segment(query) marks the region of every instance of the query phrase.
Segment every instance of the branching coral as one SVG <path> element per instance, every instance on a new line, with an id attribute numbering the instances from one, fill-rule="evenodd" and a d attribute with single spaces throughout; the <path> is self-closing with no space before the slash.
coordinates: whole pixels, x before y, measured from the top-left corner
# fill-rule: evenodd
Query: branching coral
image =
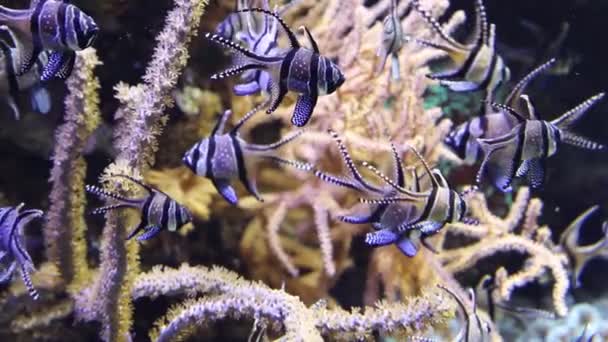
<path id="1" fill-rule="evenodd" d="M 65 123 L 57 129 L 55 140 L 55 148 L 50 180 L 54 184 L 49 198 L 51 203 L 47 214 L 48 218 L 44 230 L 44 235 L 46 246 L 47 259 L 55 264 L 61 275 L 62 280 L 75 290 L 81 287 L 89 276 L 89 269 L 87 263 L 87 246 L 85 238 L 86 224 L 84 220 L 84 210 L 86 203 L 84 188 L 84 180 L 86 173 L 86 163 L 82 155 L 87 141 L 100 122 L 99 101 L 98 90 L 100 86 L 98 81 L 94 74 L 94 69 L 101 64 L 94 49 L 90 48 L 78 54 L 73 73 L 67 82 L 69 93 L 65 100 Z"/>
<path id="2" fill-rule="evenodd" d="M 351 312 L 340 309 L 329 309 L 321 305 L 305 306 L 298 298 L 283 291 L 272 289 L 261 283 L 244 280 L 236 274 L 219 267 L 210 268 L 183 265 L 178 269 L 158 267 L 145 274 L 141 274 L 136 280 L 133 289 L 133 298 L 165 296 L 184 294 L 193 295 L 206 294 L 203 298 L 189 301 L 174 308 L 162 319 L 157 322 L 157 326 L 151 333 L 151 340 L 162 341 L 184 340 L 191 333 L 192 329 L 206 322 L 213 321 L 227 317 L 252 317 L 256 319 L 262 318 L 279 325 L 284 331 L 281 341 L 321 341 L 323 336 L 334 336 L 344 340 L 369 337 L 373 331 L 391 334 L 412 330 L 419 331 L 439 322 L 449 314 L 451 307 L 442 292 L 430 292 L 420 297 L 393 304 L 381 302 L 362 311 L 354 308 Z"/>
<path id="3" fill-rule="evenodd" d="M 167 121 L 165 111 L 172 103 L 170 93 L 176 82 L 188 59 L 188 46 L 197 29 L 207 1 L 203 0 L 175 0 L 176 7 L 168 14 L 164 28 L 157 37 L 157 46 L 143 78 L 144 83 L 130 88 L 123 84 L 117 87 L 117 96 L 123 105 L 118 111 L 116 116 L 121 122 L 115 145 L 120 152 L 115 162 L 108 167 L 102 177 L 107 190 L 133 192 L 123 184 L 112 182 L 112 175 L 120 173 L 139 178 L 153 164 L 154 154 L 158 148 L 156 140 Z M 129 293 L 133 279 L 138 272 L 138 246 L 136 242 L 125 243 L 126 231 L 133 223 L 133 218 L 110 212 L 106 216 L 106 224 L 103 231 L 100 273 L 92 289 L 88 289 L 80 300 L 82 316 L 102 320 L 102 338 L 108 341 L 127 340 L 132 322 L 132 311 Z"/>
<path id="4" fill-rule="evenodd" d="M 470 204 L 472 215 L 481 221 L 479 225 L 471 225 L 463 223 L 452 224 L 448 228 L 448 233 L 466 236 L 475 241 L 459 247 L 443 249 L 439 256 L 448 271 L 454 273 L 462 272 L 470 269 L 481 260 L 501 252 L 515 252 L 524 254 L 527 259 L 522 269 L 515 273 L 509 275 L 503 267 L 498 270 L 495 277 L 495 284 L 497 289 L 494 293 L 496 301 L 505 301 L 510 299 L 514 289 L 541 278 L 549 271 L 553 277 L 554 281 L 552 297 L 556 313 L 563 316 L 569 311 L 565 301 L 566 294 L 569 287 L 568 268 L 568 257 L 551 240 L 551 231 L 547 226 L 538 227 L 537 220 L 543 204 L 537 199 L 529 200 L 529 188 L 521 188 L 518 192 L 510 211 L 505 218 L 499 218 L 492 214 L 488 207 L 484 195 L 478 194 L 471 200 Z"/>

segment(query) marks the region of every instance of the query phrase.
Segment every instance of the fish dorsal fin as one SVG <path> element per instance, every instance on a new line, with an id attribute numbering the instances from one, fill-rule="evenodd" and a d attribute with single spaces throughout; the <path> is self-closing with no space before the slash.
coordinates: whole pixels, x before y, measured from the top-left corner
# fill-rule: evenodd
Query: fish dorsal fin
<path id="1" fill-rule="evenodd" d="M 243 125 L 245 123 L 262 108 L 268 103 L 268 101 L 264 101 L 256 106 L 251 110 L 244 115 L 231 130 L 230 133 L 235 135 L 238 131 Z M 223 132 L 223 128 L 222 126 L 222 130 Z"/>
<path id="2" fill-rule="evenodd" d="M 567 129 L 579 119 L 587 112 L 589 108 L 602 99 L 606 95 L 603 93 L 599 93 L 589 98 L 580 104 L 563 114 L 558 118 L 550 122 L 561 129 Z"/>
<path id="3" fill-rule="evenodd" d="M 556 59 L 554 57 L 548 61 L 534 69 L 520 80 L 514 87 L 508 95 L 504 103 L 509 106 L 515 106 L 514 100 L 515 101 L 520 98 L 522 93 L 530 82 L 534 80 L 537 76 L 543 72 L 548 69 L 555 63 Z"/>
<path id="4" fill-rule="evenodd" d="M 300 26 L 300 28 L 299 29 L 303 31 L 307 37 L 308 40 L 314 52 L 318 54 L 320 53 L 317 42 L 314 39 L 310 32 L 306 26 Z"/>
<path id="5" fill-rule="evenodd" d="M 488 24 L 486 11 L 484 6 L 482 0 L 475 0 L 475 11 L 476 17 L 474 43 L 481 41 L 482 44 L 488 44 L 489 40 Z"/>
<path id="6" fill-rule="evenodd" d="M 216 123 L 211 133 L 211 135 L 221 135 L 224 130 L 225 124 L 230 116 L 232 115 L 232 111 L 230 110 L 226 110 L 221 116 Z"/>
<path id="7" fill-rule="evenodd" d="M 527 120 L 527 118 L 521 114 L 516 111 L 515 109 L 507 105 L 501 104 L 494 102 L 490 102 L 491 107 L 495 109 L 495 110 L 499 110 L 511 115 L 512 116 L 517 119 L 518 122 L 523 122 Z M 481 102 L 486 102 L 485 100 Z"/>
<path id="8" fill-rule="evenodd" d="M 446 188 L 448 188 L 449 187 L 447 181 L 439 169 L 433 169 L 432 171 L 433 177 L 437 182 L 439 185 L 439 187 Z"/>
<path id="9" fill-rule="evenodd" d="M 520 100 L 523 104 L 522 103 L 522 107 L 525 111 L 525 116 L 530 120 L 539 120 L 539 118 L 536 112 L 534 105 L 533 105 L 531 100 L 527 94 L 524 94 L 520 96 Z"/>
<path id="10" fill-rule="evenodd" d="M 300 48 L 300 44 L 297 39 L 297 38 L 293 32 L 277 13 L 261 8 L 250 8 L 246 9 L 243 9 L 236 12 L 259 12 L 274 17 L 280 24 L 284 29 L 288 37 L 290 44 L 292 48 Z"/>
<path id="11" fill-rule="evenodd" d="M 433 188 L 441 186 L 440 185 L 438 181 L 434 176 L 427 162 L 416 148 L 410 145 L 410 149 L 414 152 L 417 157 L 422 163 L 425 170 L 429 176 L 430 177 Z"/>
<path id="12" fill-rule="evenodd" d="M 115 177 L 124 178 L 129 180 L 138 185 L 147 191 L 149 195 L 151 195 L 155 192 L 161 192 L 159 191 L 154 189 L 140 181 L 130 176 L 123 174 L 117 174 L 112 176 Z"/>

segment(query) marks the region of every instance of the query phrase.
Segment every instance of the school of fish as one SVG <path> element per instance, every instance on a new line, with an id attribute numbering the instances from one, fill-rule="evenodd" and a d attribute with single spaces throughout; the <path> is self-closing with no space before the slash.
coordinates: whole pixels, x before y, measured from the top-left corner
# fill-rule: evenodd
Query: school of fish
<path id="1" fill-rule="evenodd" d="M 603 93 L 596 94 L 554 119 L 544 119 L 525 90 L 531 82 L 555 63 L 552 59 L 533 70 L 513 87 L 503 102 L 495 102 L 496 89 L 510 80 L 510 70 L 496 50 L 496 27 L 488 22 L 482 0 L 474 0 L 475 21 L 471 39 L 463 43 L 450 36 L 419 0 L 412 0 L 409 5 L 412 13 L 421 17 L 437 40 L 410 36 L 402 29 L 395 0 L 383 22 L 382 36 L 378 40 L 376 73 L 381 75 L 390 56 L 391 62 L 390 77 L 398 82 L 400 72 L 398 56 L 405 44 L 415 44 L 445 52 L 448 60 L 443 69 L 427 75 L 455 92 L 484 91 L 485 100 L 480 114 L 457 126 L 445 139 L 444 143 L 467 164 L 480 163 L 475 186 L 460 192 L 449 185 L 441 171 L 430 167 L 419 151 L 412 147 L 406 148 L 418 158 L 423 168 L 422 174 L 413 166 L 405 166 L 398 148 L 391 141 L 386 142 L 392 156 L 392 175 L 386 175 L 369 160 L 356 165 L 339 133 L 329 129 L 348 174 L 335 176 L 303 161 L 283 159 L 277 151 L 306 133 L 304 129 L 296 130 L 273 143 L 263 145 L 246 142 L 238 132 L 254 115 L 263 110 L 270 114 L 278 108 L 289 91 L 298 94 L 291 121 L 295 127 L 303 127 L 312 120 L 318 97 L 337 93 L 346 80 L 338 62 L 325 56 L 307 27 L 300 27 L 309 44 L 303 45 L 280 16 L 290 5 L 271 9 L 267 0 L 260 8 L 252 6 L 251 1 L 238 0 L 234 11 L 211 32 L 204 34 L 205 38 L 227 49 L 230 54 L 230 67 L 214 74 L 212 80 L 241 75 L 239 82 L 233 89 L 238 97 L 261 93 L 266 99 L 248 112 L 228 131 L 225 127 L 233 111 L 227 109 L 218 120 L 211 134 L 198 142 L 183 155 L 182 162 L 196 175 L 210 179 L 220 195 L 233 206 L 237 204 L 239 195 L 231 183 L 237 179 L 252 196 L 262 201 L 253 173 L 256 163 L 266 160 L 308 172 L 327 183 L 353 191 L 369 208 L 368 212 L 337 216 L 341 221 L 351 224 L 369 224 L 373 230 L 365 235 L 365 244 L 374 247 L 396 245 L 403 254 L 413 258 L 421 246 L 435 250 L 425 239 L 437 233 L 450 223 L 463 222 L 474 224 L 475 220 L 467 215 L 467 194 L 487 182 L 502 192 L 513 191 L 517 177 L 534 188 L 543 187 L 546 171 L 546 160 L 557 153 L 564 144 L 590 150 L 601 150 L 604 146 L 574 132 L 571 128 L 590 108 L 604 97 Z M 22 92 L 30 91 L 34 110 L 44 113 L 49 111 L 50 99 L 42 84 L 54 78 L 65 79 L 72 73 L 76 52 L 93 45 L 99 30 L 94 20 L 68 1 L 50 0 L 32 0 L 29 9 L 11 9 L 0 5 L 0 96 L 17 120 L 20 116 L 19 101 Z M 138 185 L 146 193 L 140 198 L 131 198 L 90 185 L 85 190 L 111 203 L 93 211 L 96 215 L 128 207 L 141 211 L 140 222 L 127 237 L 143 241 L 158 235 L 162 230 L 175 231 L 193 219 L 189 210 L 162 192 L 126 175 L 114 176 Z M 44 214 L 39 210 L 24 210 L 20 206 L 0 208 L 0 259 L 5 267 L 0 276 L 0 282 L 7 282 L 18 268 L 32 298 L 37 299 L 38 295 L 28 275 L 35 267 L 23 243 L 23 231 L 28 222 Z M 486 325 L 479 320 L 474 308 L 469 311 L 457 295 L 445 288 L 459 303 L 467 322 L 462 339 L 469 342 L 487 334 Z M 366 179 L 358 168 L 366 168 L 375 180 Z M 280 46 L 280 33 L 287 38 L 288 46 Z"/>

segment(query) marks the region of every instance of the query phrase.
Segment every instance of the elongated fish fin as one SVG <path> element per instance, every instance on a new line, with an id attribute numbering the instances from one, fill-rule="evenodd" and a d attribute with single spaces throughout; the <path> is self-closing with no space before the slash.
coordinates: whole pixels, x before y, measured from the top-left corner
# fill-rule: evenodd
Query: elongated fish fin
<path id="1" fill-rule="evenodd" d="M 31 105 L 34 110 L 42 114 L 48 114 L 51 109 L 51 100 L 49 91 L 44 87 L 38 85 L 33 88 L 30 94 Z"/>
<path id="2" fill-rule="evenodd" d="M 225 125 L 227 121 L 232 114 L 232 110 L 225 110 L 224 112 L 218 120 L 212 130 L 211 135 L 221 135 L 224 131 Z"/>
<path id="3" fill-rule="evenodd" d="M 86 185 L 85 190 L 90 193 L 94 194 L 100 197 L 110 198 L 126 203 L 138 205 L 140 201 L 136 200 L 133 200 L 104 190 L 98 187 L 90 185 Z"/>
<path id="4" fill-rule="evenodd" d="M 262 108 L 267 105 L 268 101 L 263 101 L 263 102 L 257 105 L 243 116 L 235 125 L 230 131 L 231 134 L 237 134 L 241 127 Z M 220 131 L 223 131 L 223 127 L 222 130 Z"/>
<path id="5" fill-rule="evenodd" d="M 287 87 L 281 86 L 280 81 L 278 77 L 271 77 L 269 82 L 270 90 L 270 103 L 269 107 L 265 113 L 270 114 L 275 111 L 283 100 L 288 91 Z"/>
<path id="6" fill-rule="evenodd" d="M 49 59 L 47 64 L 43 71 L 42 70 L 41 79 L 43 81 L 48 81 L 57 75 L 63 66 L 66 61 L 66 57 L 69 58 L 63 51 L 54 51 L 49 55 Z"/>
<path id="7" fill-rule="evenodd" d="M 364 188 L 350 180 L 344 178 L 331 175 L 316 169 L 314 169 L 313 172 L 315 176 L 323 181 L 331 184 L 348 188 L 358 191 L 364 191 Z"/>
<path id="8" fill-rule="evenodd" d="M 73 70 L 75 64 L 76 56 L 76 51 L 65 51 L 62 56 L 62 63 L 60 68 L 54 76 L 60 79 L 64 80 L 68 78 L 71 74 Z"/>
<path id="9" fill-rule="evenodd" d="M 561 142 L 577 147 L 584 149 L 593 150 L 597 150 L 604 149 L 604 145 L 595 142 L 591 140 L 581 136 L 575 134 L 569 131 L 560 131 L 560 136 Z"/>
<path id="10" fill-rule="evenodd" d="M 91 211 L 91 214 L 97 215 L 100 214 L 105 214 L 106 212 L 118 209 L 132 207 L 134 206 L 127 204 L 114 204 L 116 205 L 111 205 L 98 208 L 95 209 Z"/>
<path id="11" fill-rule="evenodd" d="M 16 100 L 12 95 L 11 97 L 10 95 L 6 97 L 6 102 L 9 107 L 13 113 L 13 118 L 14 116 L 15 120 L 19 120 L 20 118 L 20 111 L 16 102 Z"/>
<path id="12" fill-rule="evenodd" d="M 264 156 L 261 158 L 271 160 L 280 164 L 287 165 L 303 171 L 310 171 L 314 169 L 314 165 L 305 162 L 289 160 L 280 157 L 274 156 Z"/>
<path id="13" fill-rule="evenodd" d="M 228 180 L 222 179 L 212 179 L 212 182 L 214 186 L 215 186 L 217 190 L 222 196 L 227 201 L 232 205 L 236 205 L 238 201 L 238 197 L 233 187 L 230 185 Z"/>
<path id="14" fill-rule="evenodd" d="M 516 172 L 516 177 L 522 177 L 527 175 L 529 170 L 530 170 L 530 160 L 524 160 L 519 167 Z"/>
<path id="15" fill-rule="evenodd" d="M 258 201 L 263 202 L 265 202 L 264 201 L 259 192 L 256 184 L 255 179 L 245 178 L 240 172 L 239 177 L 239 178 L 241 182 L 245 187 L 249 193 L 255 197 Z"/>
<path id="16" fill-rule="evenodd" d="M 147 227 L 146 227 L 143 233 L 137 237 L 137 240 L 141 242 L 141 241 L 145 241 L 150 239 L 156 236 L 161 230 L 160 226 L 152 225 Z"/>
<path id="17" fill-rule="evenodd" d="M 562 115 L 558 118 L 550 122 L 555 125 L 561 129 L 567 129 L 585 114 L 589 108 L 602 99 L 605 95 L 605 93 L 599 93 L 589 98 L 583 102 Z"/>
<path id="18" fill-rule="evenodd" d="M 112 177 L 119 178 L 123 178 L 128 180 L 136 184 L 145 190 L 149 194 L 147 195 L 151 195 L 156 192 L 161 192 L 159 191 L 154 189 L 149 186 L 141 181 L 133 177 L 123 174 L 114 174 L 116 175 L 112 175 Z"/>
<path id="19" fill-rule="evenodd" d="M 519 122 L 523 122 L 527 120 L 527 117 L 518 112 L 513 108 L 509 106 L 502 104 L 491 102 L 490 104 L 492 108 L 496 109 L 494 110 L 499 110 L 511 115 L 513 117 Z"/>
<path id="20" fill-rule="evenodd" d="M 211 76 L 211 79 L 221 79 L 237 75 L 244 72 L 248 70 L 260 69 L 264 69 L 265 67 L 258 64 L 247 64 L 245 65 L 238 65 L 224 70 Z"/>
<path id="21" fill-rule="evenodd" d="M 394 243 L 398 240 L 399 236 L 398 234 L 387 228 L 388 229 L 383 229 L 373 232 L 367 233 L 365 237 L 365 243 L 370 246 L 384 246 L 389 245 Z"/>
<path id="22" fill-rule="evenodd" d="M 292 48 L 299 48 L 300 45 L 294 33 L 278 14 L 269 10 L 261 8 L 247 8 L 249 9 L 244 9 L 237 12 L 259 12 L 274 17 L 284 29 L 290 42 Z"/>
<path id="23" fill-rule="evenodd" d="M 401 187 L 405 187 L 405 174 L 402 161 L 396 148 L 392 141 L 390 143 L 393 159 L 393 178 L 397 183 L 397 185 Z"/>
<path id="24" fill-rule="evenodd" d="M 557 59 L 553 58 L 541 65 L 536 68 L 529 73 L 516 84 L 506 98 L 505 103 L 507 106 L 516 107 L 518 103 L 516 103 L 522 94 L 525 90 L 528 84 L 536 78 L 540 74 L 551 67 Z"/>
<path id="25" fill-rule="evenodd" d="M 280 57 L 271 57 L 261 56 L 237 43 L 236 43 L 217 34 L 213 33 L 206 33 L 204 38 L 206 38 L 228 48 L 241 55 L 248 58 L 252 63 L 253 65 L 256 61 L 260 66 L 270 63 L 280 62 L 283 59 Z M 241 58 L 236 58 L 237 64 L 244 59 Z M 240 63 L 243 64 L 250 64 L 248 63 Z"/>
<path id="26" fill-rule="evenodd" d="M 371 171 L 379 178 L 398 192 L 403 194 L 412 198 L 422 198 L 427 196 L 429 194 L 423 193 L 425 194 L 418 194 L 420 193 L 413 192 L 398 185 L 392 180 L 374 166 L 363 160 L 362 165 Z"/>
<path id="27" fill-rule="evenodd" d="M 485 8 L 483 4 L 482 0 L 476 0 L 474 5 L 475 9 L 475 15 L 476 19 L 475 23 L 474 36 L 473 35 L 474 40 L 469 43 L 474 44 L 480 42 L 487 45 L 489 44 L 489 37 L 487 16 Z"/>
<path id="28" fill-rule="evenodd" d="M 305 130 L 301 130 L 290 134 L 286 136 L 280 140 L 274 143 L 268 145 L 246 144 L 243 147 L 244 149 L 252 151 L 263 152 L 268 152 L 273 151 L 285 145 L 299 137 L 305 132 Z"/>
<path id="29" fill-rule="evenodd" d="M 527 162 L 529 166 L 528 172 L 527 174 L 527 178 L 532 188 L 536 189 L 541 187 L 544 183 L 545 175 L 545 168 L 546 168 L 544 159 L 534 158 L 536 159 L 528 160 Z"/>
<path id="30" fill-rule="evenodd" d="M 414 10 L 419 13 L 427 24 L 431 27 L 433 32 L 436 34 L 443 40 L 455 48 L 463 50 L 466 50 L 466 47 L 456 41 L 445 32 L 441 26 L 428 10 L 423 9 L 421 5 L 419 0 L 412 0 L 411 4 Z"/>
<path id="31" fill-rule="evenodd" d="M 30 276 L 29 271 L 24 264 L 20 264 L 20 269 L 22 278 L 26 288 L 27 289 L 29 294 L 32 299 L 36 300 L 39 298 L 39 294 L 32 282 Z"/>
<path id="32" fill-rule="evenodd" d="M 0 284 L 4 284 L 5 282 L 10 281 L 12 277 L 15 270 L 17 264 L 16 262 L 12 262 L 9 267 L 4 270 L 4 272 L 0 272 Z"/>
<path id="33" fill-rule="evenodd" d="M 143 220 L 135 227 L 135 228 L 131 230 L 131 232 L 127 235 L 126 240 L 129 240 L 139 233 L 140 231 L 145 230 L 147 226 L 147 222 Z"/>
<path id="34" fill-rule="evenodd" d="M 300 94 L 296 103 L 295 107 L 294 112 L 291 119 L 292 124 L 298 127 L 304 126 L 310 119 L 312 115 L 315 106 L 317 102 L 317 94 Z"/>

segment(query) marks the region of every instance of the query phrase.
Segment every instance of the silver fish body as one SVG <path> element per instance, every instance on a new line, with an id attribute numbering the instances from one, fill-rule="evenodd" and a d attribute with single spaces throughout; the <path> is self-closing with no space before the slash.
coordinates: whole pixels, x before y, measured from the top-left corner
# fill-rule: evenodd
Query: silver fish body
<path id="1" fill-rule="evenodd" d="M 383 69 L 389 56 L 391 57 L 391 75 L 392 79 L 397 80 L 400 78 L 400 70 L 398 54 L 404 44 L 405 39 L 401 23 L 397 14 L 397 9 L 396 0 L 391 0 L 391 8 L 389 13 L 383 20 L 383 28 L 380 45 L 377 52 L 380 61 L 377 66 L 376 73 L 380 73 Z"/>
<path id="2" fill-rule="evenodd" d="M 205 37 L 234 51 L 236 55 L 233 59 L 233 67 L 212 76 L 213 79 L 219 79 L 243 73 L 249 70 L 257 70 L 266 71 L 270 77 L 269 83 L 270 93 L 270 103 L 267 113 L 273 113 L 278 107 L 289 90 L 299 94 L 291 121 L 296 126 L 300 127 L 305 125 L 310 119 L 319 96 L 332 93 L 344 83 L 344 76 L 338 66 L 329 59 L 321 55 L 317 45 L 308 30 L 303 27 L 313 50 L 301 46 L 295 35 L 277 14 L 260 8 L 251 8 L 238 12 L 259 12 L 274 18 L 286 31 L 291 45 L 290 49 L 278 56 L 261 55 L 221 36 L 216 34 L 207 33 Z"/>
<path id="3" fill-rule="evenodd" d="M 99 29 L 94 20 L 83 12 L 77 7 L 64 1 L 50 0 L 32 0 L 30 8 L 23 10 L 16 10 L 0 6 L 0 25 L 6 25 L 16 33 L 24 47 L 22 63 L 20 67 L 19 74 L 25 73 L 35 64 L 39 54 L 44 51 L 50 51 L 49 62 L 41 76 L 41 80 L 48 80 L 55 76 L 64 79 L 69 76 L 73 67 L 75 58 L 75 51 L 83 50 L 93 44 L 97 36 Z"/>
<path id="4" fill-rule="evenodd" d="M 116 194 L 108 192 L 98 187 L 89 185 L 85 186 L 87 191 L 100 197 L 114 200 L 118 203 L 95 209 L 92 213 L 97 214 L 102 214 L 110 211 L 129 207 L 139 209 L 141 213 L 139 225 L 130 232 L 126 239 L 130 239 L 141 232 L 137 239 L 139 241 L 147 240 L 157 235 L 162 230 L 175 231 L 187 223 L 192 222 L 192 216 L 188 209 L 178 203 L 169 196 L 163 192 L 153 188 L 133 178 L 125 175 L 115 175 L 115 177 L 125 178 L 141 186 L 146 192 L 146 196 L 142 198 L 129 198 Z"/>
<path id="5" fill-rule="evenodd" d="M 25 285 L 30 295 L 34 299 L 38 299 L 39 295 L 32 283 L 29 273 L 35 270 L 33 262 L 24 246 L 24 229 L 33 219 L 42 217 L 43 211 L 31 209 L 22 211 L 23 203 L 15 207 L 4 207 L 0 208 L 0 264 L 4 267 L 0 275 L 0 284 L 10 280 L 14 271 L 18 267 Z"/>
<path id="6" fill-rule="evenodd" d="M 425 46 L 445 51 L 450 63 L 445 69 L 427 76 L 454 90 L 459 92 L 484 90 L 488 93 L 493 93 L 497 87 L 510 78 L 510 72 L 501 56 L 497 54 L 495 46 L 495 25 L 488 25 L 485 9 L 481 0 L 475 0 L 476 23 L 472 39 L 464 44 L 458 42 L 448 35 L 430 12 L 422 8 L 419 0 L 413 0 L 412 5 L 414 10 L 419 13 L 431 28 L 433 32 L 441 38 L 441 43 L 415 38 L 413 40 Z"/>
<path id="7" fill-rule="evenodd" d="M 282 159 L 276 155 L 276 150 L 300 136 L 304 131 L 299 131 L 291 134 L 272 144 L 267 145 L 249 144 L 238 135 L 238 131 L 246 121 L 250 119 L 260 108 L 258 106 L 246 114 L 235 126 L 232 130 L 224 133 L 224 127 L 232 112 L 228 109 L 219 119 L 210 136 L 201 140 L 187 151 L 182 160 L 184 164 L 199 176 L 209 178 L 222 196 L 230 203 L 234 205 L 239 201 L 235 190 L 231 185 L 232 180 L 239 179 L 250 194 L 262 201 L 254 180 L 250 176 L 250 171 L 253 165 L 260 160 L 267 159 L 280 163 L 289 165 L 302 169 L 310 169 L 310 166 L 304 163 Z"/>
<path id="8" fill-rule="evenodd" d="M 512 190 L 511 183 L 515 177 L 526 177 L 532 188 L 539 188 L 544 182 L 546 159 L 555 154 L 562 143 L 585 149 L 594 150 L 604 149 L 604 146 L 572 132 L 570 127 L 586 113 L 588 109 L 604 97 L 603 92 L 588 99 L 551 122 L 539 119 L 527 95 L 521 95 L 521 100 L 527 104 L 527 114 L 522 114 L 510 107 L 494 104 L 497 108 L 508 111 L 519 120 L 519 124 L 506 134 L 495 138 L 478 140 L 483 150 L 485 155 L 477 176 L 478 184 L 485 174 L 489 175 L 493 184 L 501 190 L 507 192 Z"/>

